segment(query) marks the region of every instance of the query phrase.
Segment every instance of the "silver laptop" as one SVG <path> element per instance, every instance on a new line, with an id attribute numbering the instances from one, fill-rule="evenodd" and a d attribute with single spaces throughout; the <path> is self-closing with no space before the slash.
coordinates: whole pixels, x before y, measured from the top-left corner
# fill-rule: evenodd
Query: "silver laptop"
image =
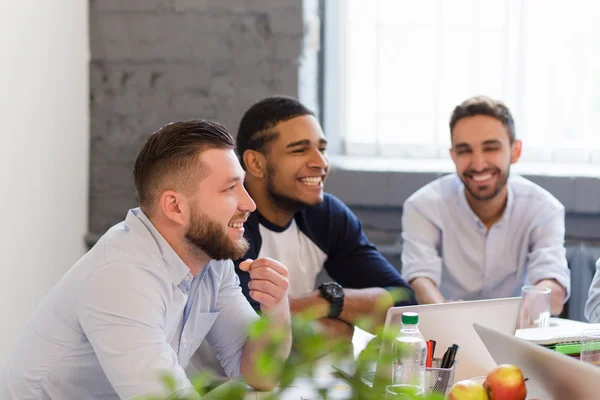
<path id="1" fill-rule="evenodd" d="M 482 325 L 472 324 L 475 330 L 487 348 L 489 352 L 497 364 L 513 364 L 521 369 L 525 377 L 530 379 L 527 382 L 528 398 L 584 400 L 599 398 L 600 368 L 548 349 L 542 346 L 530 343 L 524 340 Z"/>
<path id="2" fill-rule="evenodd" d="M 510 335 L 515 333 L 521 301 L 521 297 L 425 305 L 390 308 L 387 314 L 385 325 L 385 329 L 399 330 L 401 325 L 401 317 L 403 312 L 416 312 L 419 316 L 419 329 L 426 340 L 433 340 L 437 341 L 434 357 L 441 359 L 448 347 L 455 343 L 460 346 L 456 355 L 455 380 L 460 380 L 487 374 L 496 364 L 477 335 L 473 327 L 473 322 L 493 328 Z M 377 363 L 377 376 L 391 376 L 391 366 L 383 366 Z M 384 341 L 381 346 L 381 354 L 391 354 L 391 342 Z"/>

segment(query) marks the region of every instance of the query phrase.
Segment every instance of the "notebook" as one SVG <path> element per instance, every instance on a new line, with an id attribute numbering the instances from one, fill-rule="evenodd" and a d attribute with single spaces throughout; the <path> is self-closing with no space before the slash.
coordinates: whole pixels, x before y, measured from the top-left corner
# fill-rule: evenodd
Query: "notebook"
<path id="1" fill-rule="evenodd" d="M 516 331 L 515 336 L 535 344 L 549 346 L 561 343 L 580 342 L 581 340 L 581 335 L 584 330 L 600 330 L 600 324 L 573 323 L 562 326 L 551 326 L 547 328 L 542 328 L 520 329 Z"/>

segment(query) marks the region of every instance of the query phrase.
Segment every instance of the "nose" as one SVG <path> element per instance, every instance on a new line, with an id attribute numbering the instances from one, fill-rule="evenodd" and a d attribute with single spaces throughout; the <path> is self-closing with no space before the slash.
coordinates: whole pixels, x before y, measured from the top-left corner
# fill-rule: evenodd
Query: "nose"
<path id="1" fill-rule="evenodd" d="M 471 163 L 471 168 L 476 171 L 483 171 L 487 166 L 487 162 L 483 153 L 484 152 L 478 151 L 474 151 L 472 156 Z"/>
<path id="2" fill-rule="evenodd" d="M 308 165 L 310 168 L 314 168 L 327 169 L 329 164 L 328 158 L 327 154 L 318 149 L 315 149 L 311 155 Z"/>
<path id="3" fill-rule="evenodd" d="M 255 203 L 245 188 L 242 185 L 242 190 L 241 197 L 239 202 L 238 209 L 243 212 L 250 213 L 254 211 L 255 211 L 256 207 Z"/>

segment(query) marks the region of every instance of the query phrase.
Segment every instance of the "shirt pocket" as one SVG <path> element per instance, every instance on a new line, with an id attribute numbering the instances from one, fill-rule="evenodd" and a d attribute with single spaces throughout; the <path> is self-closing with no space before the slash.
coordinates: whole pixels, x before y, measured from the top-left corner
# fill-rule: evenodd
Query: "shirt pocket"
<path id="1" fill-rule="evenodd" d="M 214 311 L 216 312 L 200 313 L 197 314 L 192 322 L 191 328 L 189 332 L 189 336 L 191 336 L 191 345 L 190 349 L 192 354 L 196 351 L 216 321 L 221 311 Z"/>

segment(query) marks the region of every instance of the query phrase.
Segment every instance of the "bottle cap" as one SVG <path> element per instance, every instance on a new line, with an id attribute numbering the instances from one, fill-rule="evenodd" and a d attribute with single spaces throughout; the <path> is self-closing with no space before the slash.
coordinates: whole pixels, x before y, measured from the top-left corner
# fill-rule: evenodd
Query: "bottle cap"
<path id="1" fill-rule="evenodd" d="M 417 324 L 418 322 L 418 314 L 414 312 L 406 312 L 402 314 L 402 323 L 405 324 Z"/>

